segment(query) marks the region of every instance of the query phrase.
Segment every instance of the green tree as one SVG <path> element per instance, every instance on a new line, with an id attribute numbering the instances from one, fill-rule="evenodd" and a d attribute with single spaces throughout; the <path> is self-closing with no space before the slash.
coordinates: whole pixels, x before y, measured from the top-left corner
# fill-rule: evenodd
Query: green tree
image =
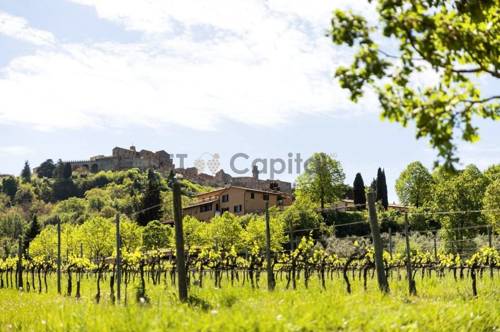
<path id="1" fill-rule="evenodd" d="M 102 210 L 106 206 L 111 206 L 112 202 L 111 196 L 109 191 L 104 189 L 98 188 L 94 188 L 85 192 L 85 197 L 88 203 L 90 209 L 98 212 Z"/>
<path id="2" fill-rule="evenodd" d="M 249 221 L 243 234 L 244 241 L 247 248 L 251 248 L 256 245 L 259 248 L 264 249 L 266 245 L 266 229 L 265 218 L 262 216 L 253 216 Z M 276 216 L 271 216 L 270 218 L 271 250 L 276 252 L 283 250 L 283 244 L 288 240 L 284 233 L 285 227 L 283 219 Z"/>
<path id="3" fill-rule="evenodd" d="M 461 139 L 470 142 L 478 141 L 478 128 L 473 125 L 473 118 L 487 118 L 495 120 L 500 119 L 500 95 L 482 95 L 476 77 L 486 77 L 493 80 L 500 78 L 500 18 L 497 1 L 479 1 L 377 0 L 376 10 L 378 15 L 375 26 L 370 25 L 365 17 L 355 14 L 350 11 L 334 10 L 330 35 L 334 44 L 354 47 L 356 53 L 351 65 L 338 67 L 335 74 L 342 87 L 349 90 L 353 101 L 357 102 L 369 86 L 376 92 L 382 111 L 382 117 L 406 126 L 410 122 L 415 122 L 418 137 L 428 137 L 432 146 L 436 148 L 446 167 L 451 169 L 456 161 L 454 139 L 457 135 L 456 131 L 461 129 Z M 426 86 L 419 86 L 413 83 L 417 75 L 427 70 L 432 71 L 436 78 Z"/>
<path id="4" fill-rule="evenodd" d="M 65 162 L 64 164 L 60 158 L 55 166 L 54 170 L 53 175 L 55 178 L 61 178 L 65 177 L 62 175 L 64 174 Z"/>
<path id="5" fill-rule="evenodd" d="M 319 229 L 322 223 L 323 218 L 317 211 L 315 204 L 307 197 L 300 197 L 290 206 L 286 208 L 283 212 L 279 214 L 279 219 L 280 217 L 287 233 L 293 231 L 294 237 L 298 237 L 309 234 L 312 229 L 315 235 L 319 235 L 320 233 Z"/>
<path id="6" fill-rule="evenodd" d="M 161 188 L 160 179 L 157 173 L 153 170 L 149 168 L 147 176 L 147 181 L 146 190 L 143 197 L 141 209 L 142 211 L 138 216 L 138 221 L 141 226 L 147 225 L 149 221 L 156 220 L 161 220 L 162 215 L 161 192 Z"/>
<path id="7" fill-rule="evenodd" d="M 18 189 L 18 184 L 16 178 L 11 176 L 9 176 L 2 179 L 2 189 L 3 193 L 4 193 L 10 197 L 11 201 L 13 201 L 16 193 Z"/>
<path id="8" fill-rule="evenodd" d="M 500 177 L 491 182 L 488 186 L 485 191 L 483 202 L 483 208 L 484 210 L 483 215 L 492 226 L 494 230 L 498 233 L 500 232 Z"/>
<path id="9" fill-rule="evenodd" d="M 500 164 L 496 164 L 489 167 L 484 171 L 484 175 L 491 181 L 496 181 L 494 180 L 500 179 Z"/>
<path id="10" fill-rule="evenodd" d="M 75 185 L 72 178 L 72 171 L 70 163 L 63 163 L 60 159 L 54 172 L 56 179 L 53 185 L 53 190 L 54 200 L 58 201 L 66 199 L 78 195 L 78 189 Z"/>
<path id="11" fill-rule="evenodd" d="M 55 263 L 57 256 L 57 231 L 54 225 L 49 225 L 42 230 L 38 236 L 37 235 L 30 244 L 29 250 L 30 252 L 30 256 L 38 260 L 48 263 Z"/>
<path id="12" fill-rule="evenodd" d="M 16 204 L 23 205 L 23 206 L 28 207 L 34 202 L 35 198 L 35 194 L 31 185 L 22 184 L 18 189 L 14 198 L 15 205 Z"/>
<path id="13" fill-rule="evenodd" d="M 485 225 L 485 221 L 481 213 L 476 212 L 464 213 L 457 213 L 457 211 L 474 211 L 481 210 L 483 206 L 483 198 L 488 183 L 487 179 L 475 165 L 469 165 L 463 170 L 454 175 L 437 182 L 434 187 L 432 201 L 432 206 L 434 210 L 448 212 L 435 215 L 435 217 L 441 224 L 444 230 L 444 235 L 447 241 L 447 248 L 454 252 L 462 252 L 468 249 L 473 249 L 472 237 L 476 235 L 480 229 L 474 226 Z"/>
<path id="14" fill-rule="evenodd" d="M 0 216 L 0 239 L 3 247 L 2 249 L 4 257 L 8 256 L 17 251 L 18 244 L 18 240 L 19 236 L 23 235 L 25 231 L 26 226 L 26 222 L 22 215 L 22 211 L 15 209 L 9 209 L 6 213 Z"/>
<path id="15" fill-rule="evenodd" d="M 25 235 L 24 242 L 24 247 L 26 250 L 35 237 L 40 233 L 41 229 L 40 225 L 38 221 L 37 215 L 34 215 L 30 223 Z"/>
<path id="16" fill-rule="evenodd" d="M 365 186 L 361 173 L 357 173 L 354 180 L 353 185 L 353 197 L 354 203 L 356 206 L 358 210 L 362 210 L 366 208 L 366 203 Z"/>
<path id="17" fill-rule="evenodd" d="M 378 202 L 379 200 L 386 211 L 388 207 L 388 195 L 387 186 L 386 182 L 385 171 L 380 168 L 378 168 L 376 182 L 376 196 Z"/>
<path id="18" fill-rule="evenodd" d="M 122 218 L 120 224 L 120 231 L 122 243 L 122 250 L 127 253 L 132 253 L 140 249 L 143 243 L 142 241 L 143 237 L 142 234 L 144 229 L 137 225 L 137 223 L 127 218 Z"/>
<path id="19" fill-rule="evenodd" d="M 402 204 L 418 208 L 430 201 L 432 193 L 433 179 L 427 168 L 417 161 L 409 164 L 402 172 L 396 181 L 395 188 L 400 201 Z"/>
<path id="20" fill-rule="evenodd" d="M 304 173 L 297 178 L 297 186 L 296 191 L 298 196 L 306 196 L 315 202 L 319 201 L 321 209 L 324 209 L 326 203 L 333 203 L 336 199 L 341 198 L 344 186 L 343 183 L 345 176 L 340 162 L 325 153 L 315 153 L 308 160 L 306 164 Z"/>
<path id="21" fill-rule="evenodd" d="M 194 217 L 188 215 L 183 218 L 183 223 L 184 239 L 185 245 L 189 250 L 192 248 L 197 246 L 200 247 L 210 244 L 212 242 L 209 236 L 209 230 L 210 224 L 205 223 L 200 221 Z"/>
<path id="22" fill-rule="evenodd" d="M 28 161 L 25 161 L 24 167 L 23 168 L 21 172 L 21 177 L 23 181 L 28 183 L 31 182 L 31 175 L 32 175 L 30 166 Z"/>
<path id="23" fill-rule="evenodd" d="M 226 212 L 221 215 L 214 217 L 209 225 L 208 234 L 211 241 L 214 247 L 215 248 L 223 251 L 230 250 L 233 246 L 237 249 L 241 246 L 242 236 L 243 229 L 239 219 L 236 215 Z"/>
<path id="24" fill-rule="evenodd" d="M 167 247 L 171 242 L 172 234 L 172 228 L 161 224 L 158 220 L 155 220 L 150 222 L 144 227 L 143 232 L 143 245 L 146 250 L 155 250 Z"/>
<path id="25" fill-rule="evenodd" d="M 82 241 L 86 256 L 90 259 L 96 262 L 104 262 L 104 259 L 111 256 L 113 252 L 115 241 L 115 226 L 111 220 L 100 217 L 93 217 L 78 227 L 82 235 Z"/>
<path id="26" fill-rule="evenodd" d="M 52 178 L 56 167 L 52 159 L 47 159 L 47 160 L 40 164 L 40 165 L 36 171 L 37 175 L 40 177 Z"/>

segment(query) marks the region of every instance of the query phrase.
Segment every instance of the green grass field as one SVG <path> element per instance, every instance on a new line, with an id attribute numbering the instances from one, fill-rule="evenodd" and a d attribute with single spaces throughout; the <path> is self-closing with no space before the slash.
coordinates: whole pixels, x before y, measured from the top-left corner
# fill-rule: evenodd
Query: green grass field
<path id="1" fill-rule="evenodd" d="M 500 275 L 492 280 L 486 275 L 478 281 L 479 297 L 472 298 L 469 279 L 454 281 L 451 275 L 441 279 L 433 277 L 422 280 L 417 276 L 418 297 L 407 297 L 406 280 L 390 280 L 391 294 L 384 296 L 378 291 L 375 279 L 369 279 L 367 292 L 363 290 L 362 281 L 353 280 L 353 294 L 346 294 L 344 282 L 338 277 L 328 281 L 326 291 L 320 288 L 318 280 L 312 279 L 308 290 L 300 283 L 296 291 L 284 290 L 284 281 L 278 280 L 277 289 L 270 294 L 265 288 L 265 280 L 260 280 L 261 289 L 252 289 L 248 286 L 230 286 L 225 279 L 221 289 L 215 289 L 207 278 L 203 289 L 192 285 L 189 294 L 197 299 L 183 305 L 176 300 L 175 287 L 169 283 L 155 286 L 148 284 L 147 293 L 151 300 L 149 305 L 136 304 L 133 286 L 128 289 L 128 305 L 114 305 L 109 302 L 109 281 L 102 282 L 103 296 L 100 304 L 95 304 L 93 298 L 95 290 L 94 279 L 84 279 L 81 299 L 56 295 L 55 278 L 50 278 L 49 293 L 20 292 L 13 289 L 0 289 L 0 325 L 2 331 L 232 331 L 435 331 L 500 331 Z"/>

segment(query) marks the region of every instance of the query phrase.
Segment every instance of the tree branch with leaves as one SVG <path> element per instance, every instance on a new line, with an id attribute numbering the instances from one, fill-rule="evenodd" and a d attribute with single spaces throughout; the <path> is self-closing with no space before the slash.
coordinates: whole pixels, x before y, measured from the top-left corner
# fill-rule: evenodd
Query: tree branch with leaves
<path id="1" fill-rule="evenodd" d="M 459 0 L 452 1 L 436 0 L 376 0 L 377 25 L 370 25 L 367 19 L 350 11 L 335 10 L 331 22 L 330 36 L 334 44 L 348 46 L 356 50 L 352 65 L 337 67 L 335 77 L 339 79 L 341 87 L 350 90 L 350 99 L 357 103 L 369 87 L 377 94 L 382 111 L 382 118 L 397 122 L 406 127 L 410 122 L 415 124 L 417 138 L 427 137 L 446 168 L 453 168 L 457 161 L 455 140 L 459 135 L 463 141 L 474 142 L 479 139 L 478 128 L 473 123 L 474 118 L 500 120 L 500 95 L 483 96 L 476 79 L 485 77 L 495 82 L 500 76 L 500 8 L 497 1 Z M 420 87 L 414 83 L 417 73 L 431 73 L 437 77 L 437 81 Z M 382 47 L 388 45 L 395 46 L 397 52 L 393 54 Z"/>

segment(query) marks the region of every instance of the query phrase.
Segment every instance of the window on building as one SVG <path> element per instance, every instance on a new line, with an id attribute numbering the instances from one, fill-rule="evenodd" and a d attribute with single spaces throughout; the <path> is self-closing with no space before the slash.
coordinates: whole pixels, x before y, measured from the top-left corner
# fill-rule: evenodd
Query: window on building
<path id="1" fill-rule="evenodd" d="M 209 204 L 204 204 L 200 206 L 200 212 L 202 212 L 211 211 L 212 209 L 212 203 L 207 203 Z"/>
<path id="2" fill-rule="evenodd" d="M 237 213 L 242 212 L 242 205 L 235 205 L 234 208 L 234 212 Z"/>
<path id="3" fill-rule="evenodd" d="M 222 202 L 228 202 L 229 200 L 229 196 L 230 195 L 226 194 L 222 196 Z"/>
<path id="4" fill-rule="evenodd" d="M 255 198 L 255 193 L 252 192 L 250 195 L 250 198 L 253 199 Z"/>
<path id="5" fill-rule="evenodd" d="M 263 196 L 263 200 L 268 201 L 269 199 L 269 194 L 268 193 L 264 193 Z"/>
<path id="6" fill-rule="evenodd" d="M 221 211 L 221 213 L 223 213 L 227 211 L 228 212 L 229 212 L 229 208 L 222 208 Z"/>

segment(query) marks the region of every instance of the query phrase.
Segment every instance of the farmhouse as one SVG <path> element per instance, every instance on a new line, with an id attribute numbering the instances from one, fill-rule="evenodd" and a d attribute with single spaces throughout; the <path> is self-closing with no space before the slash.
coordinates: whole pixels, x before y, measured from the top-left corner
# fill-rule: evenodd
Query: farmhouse
<path id="1" fill-rule="evenodd" d="M 292 197 L 290 194 L 278 191 L 254 189 L 240 186 L 228 185 L 229 186 L 209 192 L 197 195 L 197 202 L 188 206 L 183 209 L 184 215 L 190 215 L 200 220 L 207 221 L 213 217 L 227 211 L 239 215 L 251 213 L 263 213 L 265 209 L 265 201 L 269 202 L 269 207 L 276 206 L 280 207 L 292 205 Z"/>

